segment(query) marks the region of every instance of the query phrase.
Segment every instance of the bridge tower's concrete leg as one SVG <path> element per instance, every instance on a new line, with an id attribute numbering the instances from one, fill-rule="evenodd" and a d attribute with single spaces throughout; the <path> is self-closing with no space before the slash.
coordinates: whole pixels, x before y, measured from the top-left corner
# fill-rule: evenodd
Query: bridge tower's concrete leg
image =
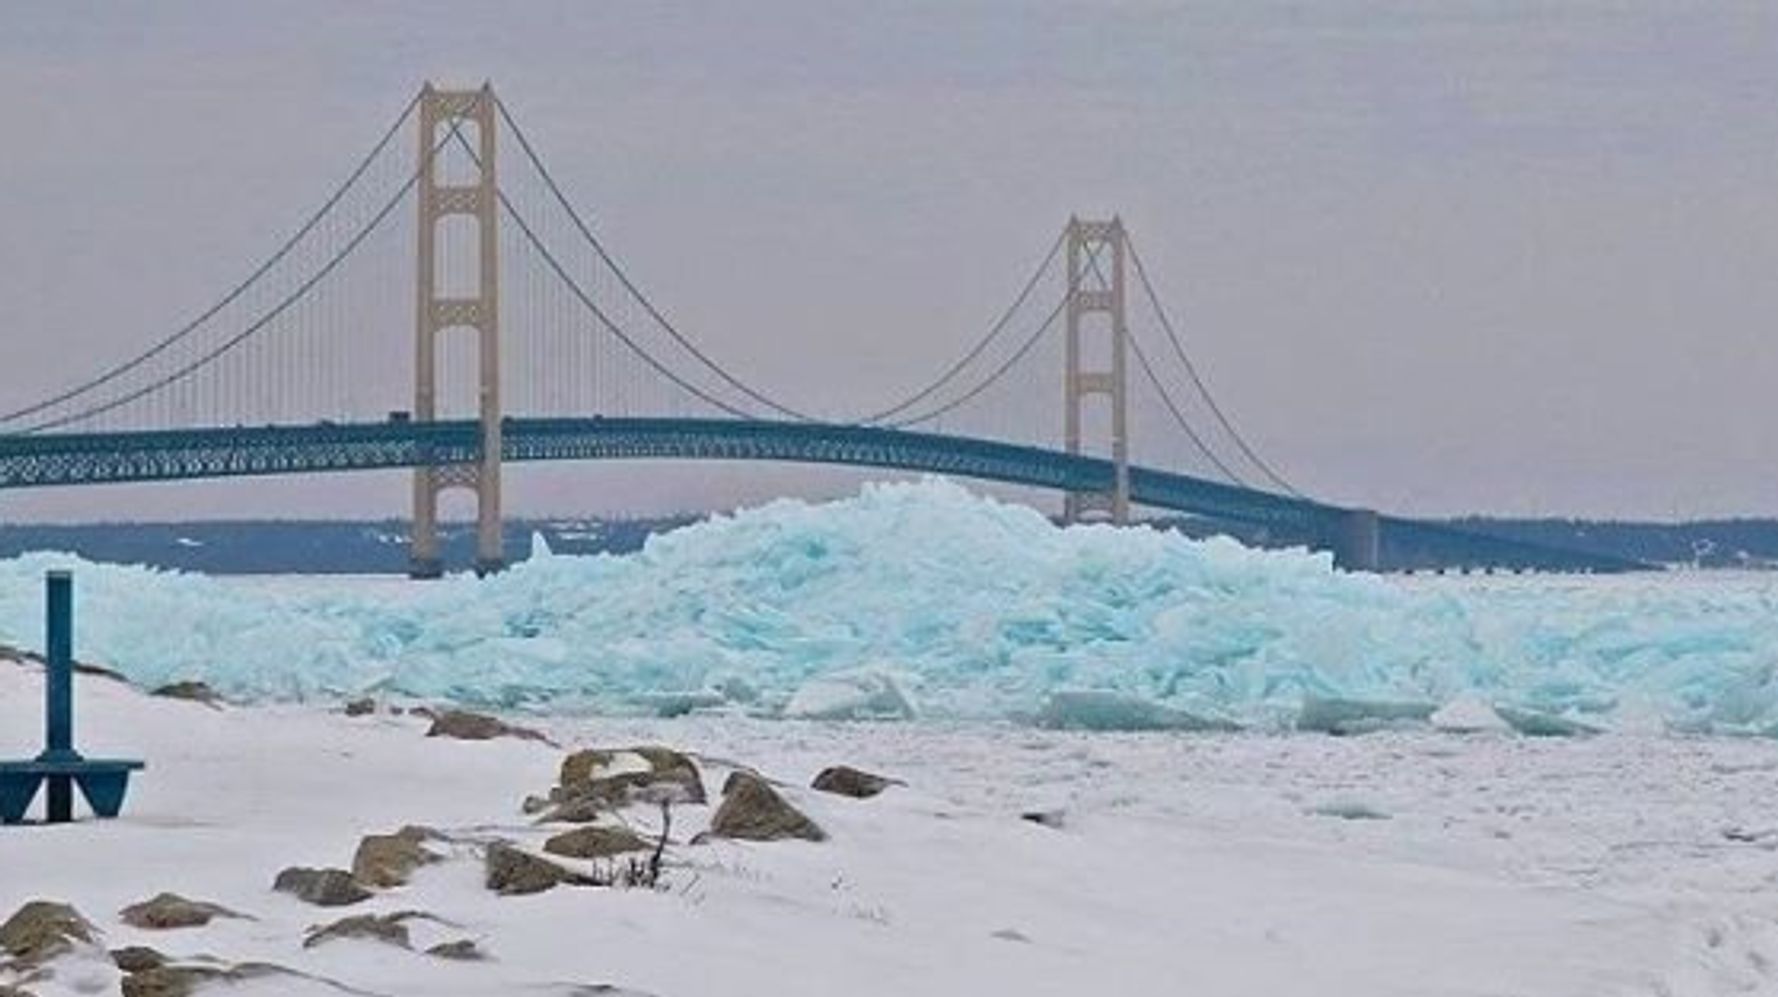
<path id="1" fill-rule="evenodd" d="M 1111 425 L 1110 456 L 1115 475 L 1108 490 L 1070 491 L 1064 497 L 1064 522 L 1073 524 L 1089 514 L 1106 515 L 1117 524 L 1129 521 L 1129 468 L 1126 375 L 1127 330 L 1125 301 L 1126 239 L 1121 219 L 1115 217 L 1108 221 L 1090 221 L 1071 217 L 1066 232 L 1068 291 L 1066 310 L 1065 435 L 1067 453 L 1082 454 L 1083 401 L 1090 396 L 1103 394 L 1109 399 Z M 1103 315 L 1108 326 L 1111 369 L 1083 369 L 1082 337 L 1091 316 Z"/>
<path id="2" fill-rule="evenodd" d="M 437 338 L 448 329 L 466 327 L 478 334 L 479 419 L 481 424 L 481 458 L 474 464 L 425 466 L 414 470 L 410 575 L 417 578 L 438 577 L 444 571 L 437 526 L 438 494 L 449 487 L 468 487 L 477 495 L 477 551 L 474 569 L 482 575 L 504 567 L 501 503 L 502 441 L 498 267 L 498 201 L 496 181 L 495 106 L 491 85 L 475 90 L 440 90 L 427 83 L 418 101 L 421 164 L 416 192 L 418 205 L 416 289 L 416 372 L 413 420 L 426 423 L 437 418 Z M 478 286 L 474 295 L 442 297 L 437 288 L 437 240 L 440 220 L 453 215 L 473 217 L 477 228 Z M 459 150 L 438 144 L 459 123 L 474 124 L 478 170 L 475 182 L 463 184 L 440 183 L 436 158 Z"/>
<path id="3" fill-rule="evenodd" d="M 1377 512 L 1364 509 L 1350 509 L 1342 512 L 1336 522 L 1331 540 L 1336 568 L 1356 572 L 1376 572 L 1381 568 L 1380 518 Z"/>

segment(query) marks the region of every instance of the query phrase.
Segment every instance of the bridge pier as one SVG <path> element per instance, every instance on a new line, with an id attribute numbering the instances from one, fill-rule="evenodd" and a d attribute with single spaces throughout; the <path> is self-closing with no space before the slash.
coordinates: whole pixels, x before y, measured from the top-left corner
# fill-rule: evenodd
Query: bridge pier
<path id="1" fill-rule="evenodd" d="M 1341 511 L 1335 523 L 1330 539 L 1336 568 L 1351 572 L 1377 572 L 1381 568 L 1380 517 L 1376 511 L 1364 509 L 1350 509 Z"/>

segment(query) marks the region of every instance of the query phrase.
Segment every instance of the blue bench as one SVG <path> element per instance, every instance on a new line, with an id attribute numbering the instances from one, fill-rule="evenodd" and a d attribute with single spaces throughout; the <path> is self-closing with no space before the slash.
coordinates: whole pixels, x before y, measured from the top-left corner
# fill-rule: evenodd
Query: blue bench
<path id="1" fill-rule="evenodd" d="M 73 749 L 72 578 L 67 572 L 51 571 L 47 578 L 48 634 L 45 670 L 46 749 L 34 759 L 0 762 L 0 823 L 14 824 L 22 822 L 40 786 L 48 782 L 45 816 L 48 823 L 65 823 L 73 820 L 73 789 L 76 784 L 98 818 L 114 818 L 120 811 L 127 791 L 130 772 L 145 769 L 144 761 L 125 759 L 86 759 Z"/>

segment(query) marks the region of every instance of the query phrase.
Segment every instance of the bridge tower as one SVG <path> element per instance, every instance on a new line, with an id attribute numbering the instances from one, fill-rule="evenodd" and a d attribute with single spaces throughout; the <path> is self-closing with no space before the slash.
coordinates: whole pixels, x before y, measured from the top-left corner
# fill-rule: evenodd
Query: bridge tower
<path id="1" fill-rule="evenodd" d="M 500 360 L 495 103 L 490 83 L 476 90 L 438 90 L 428 81 L 418 101 L 420 166 L 417 187 L 416 345 L 415 392 L 412 419 L 424 423 L 437 418 L 437 340 L 447 330 L 467 327 L 477 333 L 481 460 L 471 464 L 421 466 L 414 471 L 410 574 L 414 578 L 437 578 L 443 570 L 438 533 L 438 495 L 447 488 L 466 487 L 477 496 L 477 574 L 499 571 L 504 565 L 501 501 L 502 411 L 500 389 Z M 441 221 L 456 214 L 474 218 L 477 231 L 478 283 L 474 295 L 445 297 L 438 294 L 438 235 Z M 439 144 L 449 129 L 473 123 L 476 143 L 476 179 L 469 183 L 441 183 L 437 160 L 447 149 Z"/>
<path id="2" fill-rule="evenodd" d="M 1089 396 L 1104 395 L 1110 402 L 1110 457 L 1115 473 L 1109 490 L 1068 492 L 1064 499 L 1064 522 L 1074 523 L 1089 515 L 1108 516 L 1113 523 L 1127 523 L 1129 515 L 1129 470 L 1126 360 L 1127 338 L 1125 279 L 1127 251 L 1126 232 L 1120 217 L 1097 221 L 1070 217 L 1066 233 L 1067 261 L 1065 409 L 1065 439 L 1068 454 L 1082 454 L 1083 408 Z M 1085 367 L 1083 359 L 1084 334 L 1098 333 L 1101 326 L 1109 340 L 1109 369 Z"/>

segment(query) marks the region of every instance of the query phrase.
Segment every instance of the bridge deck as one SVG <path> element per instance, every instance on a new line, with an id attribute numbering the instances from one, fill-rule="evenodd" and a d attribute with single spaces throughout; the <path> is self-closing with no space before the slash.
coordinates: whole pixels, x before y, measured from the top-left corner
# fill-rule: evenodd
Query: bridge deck
<path id="1" fill-rule="evenodd" d="M 952 475 L 1056 490 L 1108 489 L 1114 472 L 1110 461 L 1045 449 L 965 437 L 864 426 L 765 420 L 595 417 L 563 419 L 507 419 L 503 429 L 503 458 L 509 461 L 646 459 L 758 460 L 875 467 Z M 308 473 L 471 463 L 480 456 L 479 424 L 468 420 L 210 428 L 130 432 L 0 436 L 0 489 Z M 1131 499 L 1146 506 L 1232 522 L 1277 528 L 1295 535 L 1330 537 L 1347 509 L 1148 467 L 1130 468 Z M 1633 562 L 1467 533 L 1438 525 L 1384 517 L 1385 544 L 1408 542 L 1453 564 L 1535 569 L 1615 571 L 1640 567 Z"/>

